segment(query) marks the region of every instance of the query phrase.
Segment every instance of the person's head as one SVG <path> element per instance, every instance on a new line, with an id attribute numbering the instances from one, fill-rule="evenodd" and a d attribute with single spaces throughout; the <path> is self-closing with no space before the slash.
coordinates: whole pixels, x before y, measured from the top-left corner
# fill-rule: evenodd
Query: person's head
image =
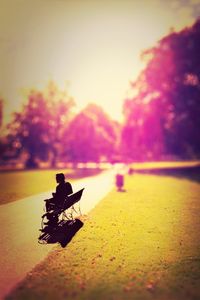
<path id="1" fill-rule="evenodd" d="M 65 181 L 65 177 L 63 173 L 60 173 L 56 174 L 56 179 L 57 183 L 60 183 Z"/>

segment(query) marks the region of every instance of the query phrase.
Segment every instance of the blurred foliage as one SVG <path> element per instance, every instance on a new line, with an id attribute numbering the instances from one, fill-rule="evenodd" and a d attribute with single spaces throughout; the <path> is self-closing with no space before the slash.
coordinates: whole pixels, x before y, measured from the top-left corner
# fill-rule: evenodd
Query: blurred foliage
<path id="1" fill-rule="evenodd" d="M 63 144 L 64 146 L 64 155 L 67 154 L 71 161 L 77 162 L 81 161 L 84 162 L 93 161 L 98 162 L 104 160 L 106 161 L 112 158 L 115 153 L 116 149 L 117 131 L 118 126 L 116 122 L 112 121 L 106 113 L 102 109 L 102 108 L 94 104 L 89 104 L 86 108 L 76 115 L 67 128 L 64 134 Z"/>
<path id="2" fill-rule="evenodd" d="M 94 104 L 88 105 L 82 112 L 75 115 L 71 110 L 75 104 L 72 98 L 65 91 L 60 91 L 54 82 L 50 82 L 45 91 L 31 90 L 28 96 L 28 100 L 21 112 L 14 113 L 13 119 L 8 126 L 9 133 L 6 142 L 7 148 L 4 155 L 4 160 L 17 157 L 24 161 L 26 168 L 33 168 L 37 167 L 41 161 L 48 161 L 54 168 L 57 162 L 64 162 L 69 161 L 71 162 L 106 161 L 113 157 L 116 149 L 115 145 L 119 142 L 119 135 L 117 134 L 119 126 L 117 122 L 112 121 L 100 107 Z"/>
<path id="3" fill-rule="evenodd" d="M 173 32 L 159 41 L 156 46 L 144 52 L 142 57 L 147 60 L 147 64 L 144 70 L 140 74 L 138 78 L 132 85 L 132 91 L 134 95 L 131 99 L 127 99 L 124 104 L 125 125 L 122 134 L 123 152 L 130 157 L 136 159 L 158 159 L 165 154 L 169 154 L 184 158 L 190 158 L 199 157 L 200 151 L 200 138 L 199 134 L 200 120 L 200 104 L 199 106 L 200 97 L 200 19 L 190 28 L 186 28 L 178 33 Z"/>
<path id="4" fill-rule="evenodd" d="M 57 86 L 52 82 L 50 82 L 46 91 L 42 92 L 35 90 L 31 90 L 28 96 L 28 102 L 24 106 L 22 111 L 14 114 L 13 119 L 9 125 L 8 124 L 9 133 L 8 137 L 11 150 L 16 157 L 23 153 L 27 153 L 26 167 L 30 168 L 37 167 L 38 159 L 43 161 L 51 159 L 53 167 L 59 154 L 59 149 L 62 136 L 62 130 L 69 120 L 70 112 L 74 104 L 74 100 L 64 92 L 59 90 Z"/>
<path id="5" fill-rule="evenodd" d="M 29 91 L 27 102 L 21 112 L 14 113 L 13 119 L 8 126 L 8 134 L 1 137 L 0 147 L 3 154 L 3 161 L 12 158 L 17 158 L 24 162 L 27 168 L 37 167 L 40 161 L 48 161 L 52 166 L 56 166 L 57 162 L 90 162 L 128 160 L 159 160 L 168 157 L 173 157 L 181 159 L 192 159 L 200 157 L 200 137 L 199 133 L 200 121 L 200 55 L 200 19 L 194 25 L 179 32 L 172 32 L 160 40 L 154 47 L 143 52 L 142 58 L 147 61 L 146 66 L 139 75 L 136 81 L 131 84 L 132 97 L 125 100 L 123 109 L 125 122 L 122 126 L 107 115 L 98 105 L 90 104 L 79 113 L 73 114 L 73 108 L 76 104 L 66 91 L 60 90 L 54 82 L 50 82 L 44 91 L 33 90 Z M 0 125 L 2 118 L 2 101 L 0 101 Z"/>

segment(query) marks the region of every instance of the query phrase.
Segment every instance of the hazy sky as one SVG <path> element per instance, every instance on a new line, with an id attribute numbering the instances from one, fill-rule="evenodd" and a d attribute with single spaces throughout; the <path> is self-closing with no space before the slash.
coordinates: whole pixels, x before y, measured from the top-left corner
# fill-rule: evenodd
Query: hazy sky
<path id="1" fill-rule="evenodd" d="M 0 0 L 0 94 L 6 99 L 5 112 L 6 120 L 12 111 L 19 109 L 23 100 L 22 89 L 34 87 L 43 89 L 51 78 L 55 80 L 61 88 L 67 83 L 69 92 L 74 98 L 79 108 L 83 107 L 89 102 L 94 102 L 101 105 L 113 118 L 119 118 L 123 101 L 129 89 L 129 82 L 135 78 L 142 67 L 140 60 L 140 54 L 142 50 L 152 46 L 164 35 L 168 33 L 172 26 L 176 31 L 190 24 L 198 17 L 200 10 L 200 0 L 181 0 L 177 1 L 153 0 L 97 0 Z"/>

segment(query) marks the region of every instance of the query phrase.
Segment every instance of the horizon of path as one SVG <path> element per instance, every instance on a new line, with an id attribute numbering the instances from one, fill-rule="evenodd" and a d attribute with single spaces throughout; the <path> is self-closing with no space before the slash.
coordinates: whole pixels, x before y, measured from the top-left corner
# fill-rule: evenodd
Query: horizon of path
<path id="1" fill-rule="evenodd" d="M 1 205 L 0 215 L 1 237 L 0 257 L 1 257 L 0 267 L 2 271 L 0 273 L 0 299 L 3 299 L 35 266 L 37 264 L 42 261 L 53 248 L 57 248 L 57 244 L 42 245 L 38 243 L 39 229 L 41 226 L 41 217 L 43 213 L 44 199 L 51 198 L 51 193 L 54 191 L 48 191 L 21 199 L 11 203 Z M 113 169 L 102 172 L 101 174 L 95 176 L 83 178 L 72 183 L 74 193 L 75 192 L 82 188 L 85 188 L 80 204 L 82 214 L 87 214 L 114 186 L 114 177 L 115 171 Z"/>

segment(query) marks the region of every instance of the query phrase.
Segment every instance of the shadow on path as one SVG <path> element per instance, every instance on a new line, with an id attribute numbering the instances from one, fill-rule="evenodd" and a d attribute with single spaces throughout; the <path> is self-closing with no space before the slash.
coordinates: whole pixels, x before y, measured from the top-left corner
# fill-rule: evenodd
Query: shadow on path
<path id="1" fill-rule="evenodd" d="M 60 243 L 60 244 L 63 248 L 67 246 L 67 245 L 72 239 L 75 235 L 81 228 L 84 224 L 83 222 L 78 219 L 74 219 L 76 220 L 61 221 L 56 227 L 52 228 L 49 225 L 48 227 L 45 231 L 45 232 L 41 234 L 38 240 L 40 244 L 49 244 Z"/>

